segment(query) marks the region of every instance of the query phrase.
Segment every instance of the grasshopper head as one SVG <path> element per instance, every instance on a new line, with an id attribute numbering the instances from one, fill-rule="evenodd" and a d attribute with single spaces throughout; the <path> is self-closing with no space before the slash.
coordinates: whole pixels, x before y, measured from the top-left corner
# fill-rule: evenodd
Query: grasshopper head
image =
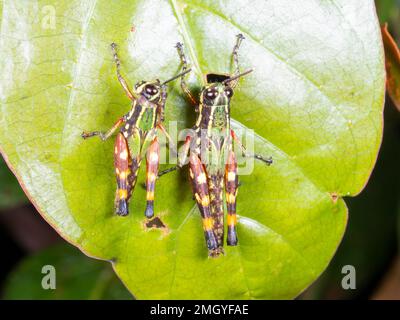
<path id="1" fill-rule="evenodd" d="M 215 82 L 217 83 L 212 83 L 203 88 L 201 92 L 200 99 L 204 105 L 209 106 L 221 106 L 229 104 L 230 100 L 233 95 L 233 89 L 228 85 L 230 84 L 225 84 L 221 82 Z"/>
<path id="2" fill-rule="evenodd" d="M 165 99 L 166 95 L 166 84 L 178 78 L 183 76 L 191 71 L 191 69 L 187 69 L 179 74 L 167 80 L 162 83 L 157 79 L 153 81 L 141 81 L 135 85 L 135 89 L 138 94 L 144 96 L 149 101 L 157 104 L 161 102 L 162 99 Z"/>
<path id="3" fill-rule="evenodd" d="M 135 89 L 138 94 L 143 96 L 150 101 L 154 103 L 156 103 L 160 102 L 161 98 L 161 86 L 160 81 L 157 79 L 153 81 L 142 81 L 138 83 L 135 85 Z"/>
<path id="4" fill-rule="evenodd" d="M 229 104 L 230 100 L 233 95 L 233 89 L 236 85 L 237 79 L 252 72 L 254 70 L 250 69 L 242 73 L 233 75 L 220 74 L 212 73 L 206 75 L 207 86 L 202 89 L 200 99 L 203 104 L 207 106 L 221 106 Z"/>

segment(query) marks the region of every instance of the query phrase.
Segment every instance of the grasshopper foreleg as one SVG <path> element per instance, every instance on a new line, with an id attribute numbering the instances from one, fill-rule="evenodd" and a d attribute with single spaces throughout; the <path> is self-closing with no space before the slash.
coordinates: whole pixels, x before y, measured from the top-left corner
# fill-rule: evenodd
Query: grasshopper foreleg
<path id="1" fill-rule="evenodd" d="M 181 87 L 184 92 L 187 96 L 191 103 L 195 106 L 197 106 L 198 103 L 197 102 L 190 90 L 185 80 L 184 75 L 182 75 L 181 78 Z M 182 66 L 182 70 L 183 72 L 187 70 L 188 69 L 187 64 L 187 60 L 185 54 L 183 50 L 183 44 L 179 42 L 176 45 L 181 62 L 183 67 Z"/>
<path id="2" fill-rule="evenodd" d="M 91 132 L 87 132 L 83 131 L 81 135 L 83 139 L 85 139 L 96 136 L 99 136 L 101 140 L 105 141 L 106 140 L 115 132 L 124 121 L 125 120 L 124 117 L 122 117 L 114 124 L 112 128 L 111 128 L 106 132 L 97 131 Z"/>
<path id="3" fill-rule="evenodd" d="M 129 99 L 133 100 L 137 98 L 137 96 L 130 90 L 128 85 L 126 81 L 123 77 L 120 72 L 120 65 L 121 65 L 116 49 L 117 46 L 114 42 L 113 44 L 112 42 L 111 47 L 113 54 L 114 59 L 116 66 L 117 78 L 124 90 Z"/>

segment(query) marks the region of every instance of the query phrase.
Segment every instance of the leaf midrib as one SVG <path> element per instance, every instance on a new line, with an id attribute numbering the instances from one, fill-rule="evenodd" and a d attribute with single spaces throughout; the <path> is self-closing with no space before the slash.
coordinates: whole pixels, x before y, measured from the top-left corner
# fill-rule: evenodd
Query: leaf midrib
<path id="1" fill-rule="evenodd" d="M 195 67 L 195 71 L 198 75 L 202 82 L 204 81 L 202 71 L 196 54 L 194 48 L 194 46 L 191 40 L 188 29 L 181 13 L 178 1 L 176 0 L 170 0 L 171 5 L 172 7 L 178 23 L 181 28 L 182 35 L 192 61 Z"/>

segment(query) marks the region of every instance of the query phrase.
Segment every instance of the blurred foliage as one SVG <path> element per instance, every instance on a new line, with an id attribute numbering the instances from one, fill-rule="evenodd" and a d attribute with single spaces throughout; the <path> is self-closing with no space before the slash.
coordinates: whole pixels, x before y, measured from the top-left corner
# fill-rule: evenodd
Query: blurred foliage
<path id="1" fill-rule="evenodd" d="M 94 260 L 86 256 L 77 249 L 67 244 L 63 244 L 52 247 L 25 259 L 11 274 L 8 279 L 4 291 L 3 298 L 8 299 L 48 299 L 52 300 L 75 299 L 132 299 L 132 295 L 127 290 L 119 280 L 113 271 L 111 265 L 107 262 Z M 55 267 L 56 271 L 56 290 L 44 290 L 41 285 L 42 279 L 45 275 L 41 273 L 43 265 L 51 265 Z"/>
<path id="2" fill-rule="evenodd" d="M 21 203 L 24 203 L 28 201 L 17 180 L 7 166 L 5 162 L 0 155 L 0 209 L 2 209 L 15 206 Z"/>
<path id="3" fill-rule="evenodd" d="M 387 88 L 387 92 L 396 107 L 400 112 L 400 51 L 395 40 L 393 38 L 388 29 L 388 25 L 386 22 L 382 28 L 382 32 L 383 42 L 385 50 L 385 63 L 387 75 L 387 80 L 386 84 Z"/>
<path id="4" fill-rule="evenodd" d="M 400 23 L 398 20 L 400 16 L 400 0 L 377 0 L 375 1 L 379 18 L 381 22 L 381 23 L 388 22 L 393 23 L 391 22 L 396 22 L 396 20 Z"/>
<path id="5" fill-rule="evenodd" d="M 400 0 L 376 0 L 377 10 L 380 22 L 383 24 L 387 22 L 388 24 L 388 28 L 390 32 L 399 47 L 400 39 Z M 398 243 L 400 243 L 400 194 L 398 197 L 399 201 L 398 210 L 398 236 L 399 240 Z"/>

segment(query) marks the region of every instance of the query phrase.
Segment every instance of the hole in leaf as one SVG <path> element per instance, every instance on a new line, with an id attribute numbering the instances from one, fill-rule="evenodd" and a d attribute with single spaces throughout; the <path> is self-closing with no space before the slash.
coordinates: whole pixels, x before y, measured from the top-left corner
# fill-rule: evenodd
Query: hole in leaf
<path id="1" fill-rule="evenodd" d="M 146 228 L 150 229 L 154 228 L 159 229 L 167 229 L 166 225 L 165 225 L 159 217 L 155 217 L 151 219 L 146 221 L 145 224 Z"/>

